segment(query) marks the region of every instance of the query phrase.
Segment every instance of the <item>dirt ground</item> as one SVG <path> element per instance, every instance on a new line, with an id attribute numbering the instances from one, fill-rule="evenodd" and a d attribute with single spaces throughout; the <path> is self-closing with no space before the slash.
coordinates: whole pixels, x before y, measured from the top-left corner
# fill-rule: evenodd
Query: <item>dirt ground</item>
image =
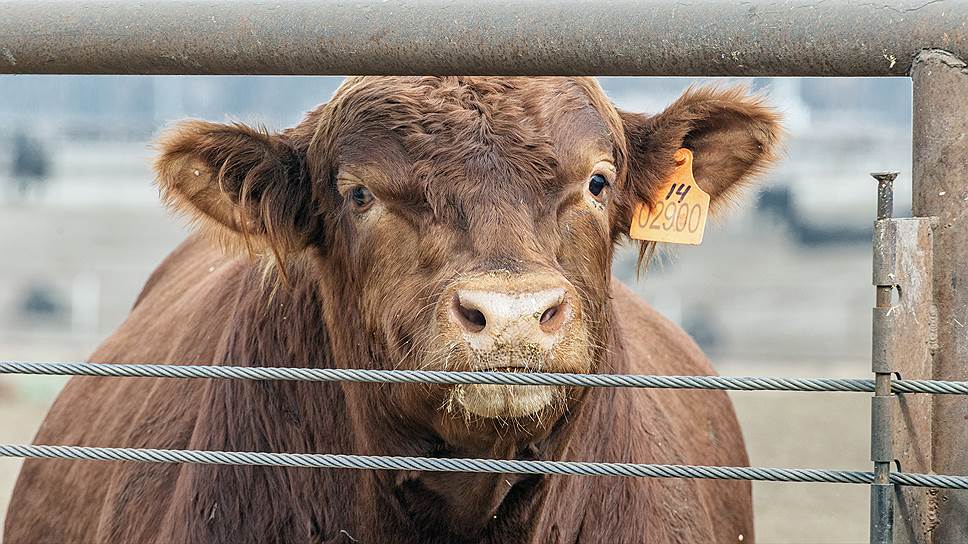
<path id="1" fill-rule="evenodd" d="M 866 394 L 829 393 L 733 392 L 732 397 L 742 426 L 752 466 L 792 468 L 821 468 L 851 470 L 871 470 L 869 461 L 870 401 Z M 757 542 L 810 544 L 825 543 L 866 543 L 868 538 L 869 489 L 865 486 L 828 484 L 753 483 Z M 844 370 L 864 365 L 855 364 L 832 368 L 827 365 L 801 364 L 795 373 L 783 373 L 784 376 L 813 377 L 856 377 L 864 374 Z M 732 375 L 778 375 L 763 364 L 731 364 L 719 365 L 721 373 Z"/>
<path id="2" fill-rule="evenodd" d="M 869 398 L 862 394 L 834 393 L 825 394 L 809 393 L 740 392 L 732 395 L 743 427 L 752 464 L 771 467 L 814 467 L 868 470 Z M 754 483 L 757 541 L 764 544 L 862 543 L 867 541 L 868 490 L 866 486 L 822 484 Z M 26 443 L 30 441 L 46 410 L 48 403 L 28 400 L 21 397 L 0 399 L 0 443 Z M 17 459 L 0 459 L 0 521 L 5 511 L 21 461 Z M 769 369 L 761 365 L 728 363 L 719 366 L 724 373 L 735 375 L 766 375 Z M 798 365 L 795 375 L 810 376 L 848 375 L 842 370 L 816 365 Z M 19 379 L 18 390 L 39 388 L 37 380 L 48 381 L 52 378 Z M 10 383 L 10 377 L 4 377 L 2 383 Z"/>

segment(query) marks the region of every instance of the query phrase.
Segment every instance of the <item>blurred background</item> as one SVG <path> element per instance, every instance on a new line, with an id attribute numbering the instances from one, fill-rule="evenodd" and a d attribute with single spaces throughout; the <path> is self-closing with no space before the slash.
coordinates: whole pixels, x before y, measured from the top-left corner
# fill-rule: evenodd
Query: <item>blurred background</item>
<path id="1" fill-rule="evenodd" d="M 910 215 L 911 88 L 909 79 L 761 79 L 601 78 L 602 85 L 620 108 L 657 112 L 693 83 L 744 84 L 767 95 L 784 113 L 789 134 L 784 157 L 777 168 L 721 221 L 709 227 L 702 246 L 664 248 L 648 271 L 636 279 L 634 251 L 624 250 L 615 259 L 615 274 L 692 335 L 724 375 L 864 377 L 870 372 L 871 232 L 876 196 L 871 170 L 899 170 L 894 214 Z M 152 139 L 166 123 L 190 116 L 218 121 L 237 120 L 279 129 L 296 124 L 307 110 L 326 100 L 342 79 L 330 77 L 238 77 L 0 76 L 0 359 L 82 361 L 123 320 L 148 274 L 186 234 L 184 221 L 169 216 L 159 203 L 150 168 Z M 753 465 L 869 470 L 869 400 L 865 394 L 733 393 Z M 868 489 L 863 486 L 807 484 L 754 484 L 759 543 L 850 543 L 867 541 Z M 57 377 L 0 377 L 0 443 L 28 443 L 64 380 Z M 20 461 L 0 458 L 0 516 L 2 520 Z"/>

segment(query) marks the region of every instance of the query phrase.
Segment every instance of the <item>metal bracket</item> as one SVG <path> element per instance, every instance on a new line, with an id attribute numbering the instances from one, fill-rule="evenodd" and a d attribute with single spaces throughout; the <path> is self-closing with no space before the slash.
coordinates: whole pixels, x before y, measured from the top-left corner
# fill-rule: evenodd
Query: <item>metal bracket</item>
<path id="1" fill-rule="evenodd" d="M 893 290 L 889 307 L 875 307 L 873 311 L 873 329 L 882 333 L 875 335 L 872 356 L 872 371 L 877 372 L 898 372 L 906 379 L 931 379 L 931 374 L 918 372 L 919 365 L 912 369 L 909 361 L 913 358 L 920 364 L 936 349 L 937 335 L 937 319 L 932 297 L 933 247 L 933 230 L 938 218 L 919 218 L 881 219 L 874 224 L 873 285 Z"/>

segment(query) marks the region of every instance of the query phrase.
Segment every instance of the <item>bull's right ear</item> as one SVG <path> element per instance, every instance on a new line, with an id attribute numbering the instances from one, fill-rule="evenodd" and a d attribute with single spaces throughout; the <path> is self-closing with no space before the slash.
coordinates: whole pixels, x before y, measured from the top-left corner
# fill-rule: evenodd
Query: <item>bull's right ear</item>
<path id="1" fill-rule="evenodd" d="M 619 111 L 628 147 L 627 175 L 620 185 L 613 213 L 613 237 L 627 234 L 636 203 L 643 203 L 651 208 L 660 197 L 660 190 L 676 166 L 675 156 L 678 149 L 687 148 L 693 152 L 693 172 L 697 183 L 710 197 L 711 210 L 716 211 L 745 185 L 764 171 L 774 160 L 782 133 L 779 114 L 767 105 L 762 97 L 751 95 L 743 88 L 698 87 L 689 89 L 663 111 L 653 116 Z M 647 261 L 655 246 L 655 242 L 641 242 L 639 256 L 639 268 Z"/>
<path id="2" fill-rule="evenodd" d="M 159 155 L 154 164 L 162 197 L 166 204 L 200 222 L 203 228 L 228 247 L 243 247 L 253 254 L 273 253 L 278 260 L 307 246 L 319 229 L 319 216 L 304 158 L 284 134 L 273 134 L 240 124 L 221 124 L 199 121 L 186 121 L 167 131 L 158 141 Z"/>

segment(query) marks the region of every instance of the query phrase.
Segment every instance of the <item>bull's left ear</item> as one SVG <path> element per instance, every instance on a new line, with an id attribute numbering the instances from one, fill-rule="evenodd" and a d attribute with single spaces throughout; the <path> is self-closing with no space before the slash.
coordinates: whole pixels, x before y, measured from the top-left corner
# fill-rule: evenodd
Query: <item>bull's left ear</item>
<path id="1" fill-rule="evenodd" d="M 674 152 L 683 147 L 690 149 L 694 155 L 693 172 L 699 186 L 710 195 L 712 209 L 719 208 L 746 183 L 764 171 L 775 158 L 782 133 L 779 114 L 767 105 L 762 97 L 752 95 L 744 88 L 728 88 L 703 87 L 689 89 L 664 111 L 653 116 L 619 111 L 625 131 L 628 167 L 625 179 L 620 180 L 616 224 L 626 234 L 636 203 L 641 202 L 653 205 L 659 197 L 658 192 L 675 167 Z"/>
<path id="2" fill-rule="evenodd" d="M 201 121 L 185 121 L 167 131 L 158 142 L 159 155 L 155 162 L 158 183 L 163 198 L 169 206 L 197 220 L 205 233 L 212 234 L 229 249 L 242 248 L 253 254 L 274 254 L 278 261 L 303 249 L 319 231 L 319 220 L 314 197 L 302 153 L 287 134 L 257 130 L 241 124 L 220 124 Z"/>

